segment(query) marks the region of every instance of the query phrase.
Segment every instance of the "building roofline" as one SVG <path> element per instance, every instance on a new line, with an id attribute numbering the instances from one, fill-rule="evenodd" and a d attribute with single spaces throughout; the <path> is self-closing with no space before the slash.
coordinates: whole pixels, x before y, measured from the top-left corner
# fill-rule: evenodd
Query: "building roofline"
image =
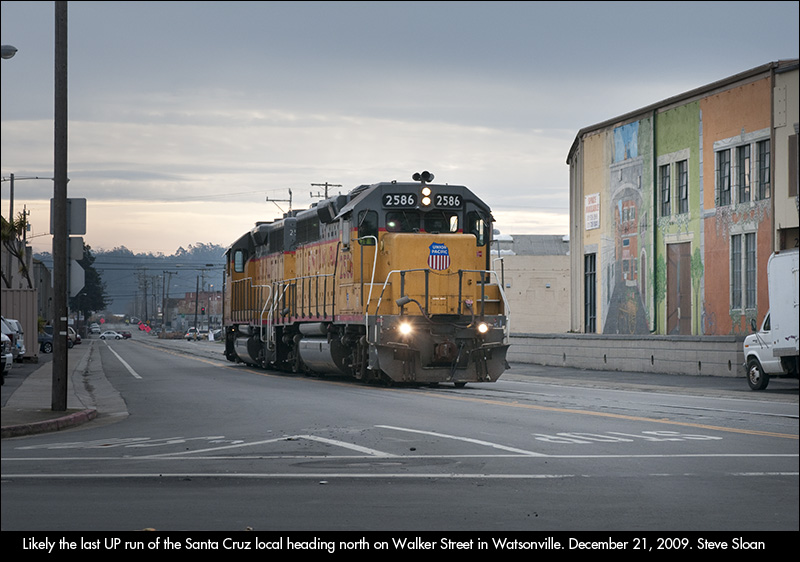
<path id="1" fill-rule="evenodd" d="M 692 98 L 717 90 L 726 88 L 739 82 L 745 81 L 764 74 L 786 72 L 798 68 L 799 59 L 787 59 L 770 62 L 691 90 L 676 95 L 644 107 L 606 120 L 579 130 L 569 150 L 566 162 L 569 165 L 581 138 L 587 133 L 606 128 L 614 123 L 630 120 L 640 115 L 653 112 L 663 107 L 687 101 Z"/>

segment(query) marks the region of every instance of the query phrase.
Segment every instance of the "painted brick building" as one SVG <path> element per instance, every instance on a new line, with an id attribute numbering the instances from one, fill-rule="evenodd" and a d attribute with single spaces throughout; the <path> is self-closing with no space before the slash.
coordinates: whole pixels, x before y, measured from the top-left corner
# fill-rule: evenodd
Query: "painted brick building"
<path id="1" fill-rule="evenodd" d="M 798 60 L 772 62 L 578 131 L 566 161 L 570 168 L 571 307 L 570 329 L 577 332 L 619 334 L 724 335 L 746 333 L 751 317 L 761 322 L 769 307 L 765 266 L 772 251 L 798 246 L 797 164 Z"/>

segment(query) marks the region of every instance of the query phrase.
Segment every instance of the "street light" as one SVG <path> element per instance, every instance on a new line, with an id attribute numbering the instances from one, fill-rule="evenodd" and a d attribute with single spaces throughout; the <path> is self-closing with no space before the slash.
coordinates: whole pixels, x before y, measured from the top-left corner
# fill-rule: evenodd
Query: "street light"
<path id="1" fill-rule="evenodd" d="M 0 56 L 4 59 L 9 59 L 13 57 L 17 52 L 17 48 L 11 45 L 2 45 L 0 48 L 1 49 Z"/>

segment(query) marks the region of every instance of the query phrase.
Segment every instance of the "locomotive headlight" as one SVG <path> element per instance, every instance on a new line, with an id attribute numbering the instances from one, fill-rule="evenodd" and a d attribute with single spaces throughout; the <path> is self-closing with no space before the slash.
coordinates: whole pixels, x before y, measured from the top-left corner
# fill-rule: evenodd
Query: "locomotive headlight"
<path id="1" fill-rule="evenodd" d="M 477 331 L 481 334 L 485 334 L 489 331 L 490 327 L 486 322 L 480 322 L 477 326 Z"/>
<path id="2" fill-rule="evenodd" d="M 421 190 L 421 196 L 422 194 L 421 203 L 424 206 L 430 206 L 432 201 L 430 197 L 432 192 L 428 186 L 423 186 Z"/>
<path id="3" fill-rule="evenodd" d="M 406 322 L 402 322 L 399 326 L 398 329 L 400 333 L 400 334 L 405 336 L 411 334 L 412 330 L 412 327 L 410 323 Z"/>

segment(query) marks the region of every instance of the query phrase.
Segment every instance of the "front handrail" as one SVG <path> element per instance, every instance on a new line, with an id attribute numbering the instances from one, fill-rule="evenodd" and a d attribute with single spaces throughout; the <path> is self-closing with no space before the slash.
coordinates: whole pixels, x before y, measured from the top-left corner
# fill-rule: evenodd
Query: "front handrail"
<path id="1" fill-rule="evenodd" d="M 425 276 L 425 301 L 426 305 L 423 311 L 427 315 L 428 302 L 430 297 L 428 280 L 431 273 L 444 276 L 459 275 L 458 308 L 457 313 L 461 315 L 462 297 L 463 295 L 462 290 L 463 278 L 465 273 L 473 273 L 485 276 L 493 277 L 498 281 L 497 272 L 490 270 L 461 270 L 451 273 L 436 273 L 426 268 L 416 268 L 418 269 L 398 270 L 393 270 L 388 273 L 383 284 L 375 309 L 375 316 L 377 316 L 381 306 L 385 291 L 390 282 L 390 278 L 394 275 L 400 275 L 401 283 L 401 295 L 404 295 L 405 274 L 412 273 L 424 272 Z M 499 282 L 495 285 L 498 287 L 503 304 L 504 316 L 508 318 L 510 311 L 508 300 L 502 285 Z M 481 305 L 480 316 L 482 320 L 485 315 L 485 309 L 486 299 L 485 292 L 486 282 L 481 283 Z M 368 343 L 376 343 L 369 341 L 369 323 L 368 325 L 370 298 L 367 302 L 365 308 L 365 324 Z"/>

